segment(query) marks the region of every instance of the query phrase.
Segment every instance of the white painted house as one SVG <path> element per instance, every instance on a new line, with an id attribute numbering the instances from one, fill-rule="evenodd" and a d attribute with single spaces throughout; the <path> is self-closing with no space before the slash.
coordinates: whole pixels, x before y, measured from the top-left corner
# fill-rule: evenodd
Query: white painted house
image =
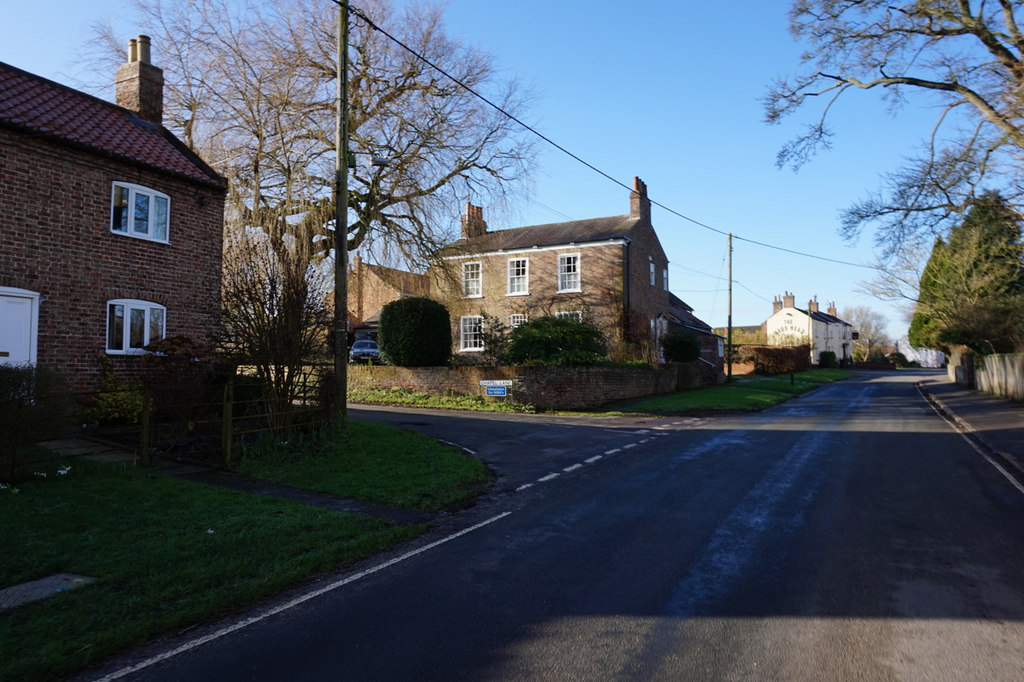
<path id="1" fill-rule="evenodd" d="M 821 351 L 833 351 L 838 361 L 852 359 L 853 330 L 851 325 L 838 317 L 834 303 L 830 303 L 827 312 L 821 312 L 816 298 L 809 301 L 807 310 L 795 308 L 795 296 L 788 292 L 781 297 L 777 296 L 773 302 L 773 314 L 763 324 L 768 345 L 777 346 L 788 346 L 806 343 L 811 345 L 811 361 L 814 365 L 819 363 Z"/>

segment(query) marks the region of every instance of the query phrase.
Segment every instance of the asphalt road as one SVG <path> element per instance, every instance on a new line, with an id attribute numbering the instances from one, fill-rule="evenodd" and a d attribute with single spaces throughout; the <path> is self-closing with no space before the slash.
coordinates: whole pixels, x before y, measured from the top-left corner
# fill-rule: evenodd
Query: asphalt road
<path id="1" fill-rule="evenodd" d="M 1024 680 L 1024 497 L 937 416 L 917 393 L 910 373 L 869 375 L 827 387 L 766 413 L 740 417 L 616 422 L 411 415 L 388 416 L 476 451 L 500 473 L 498 493 L 433 537 L 281 601 L 249 621 L 216 624 L 170 645 L 181 650 L 156 662 L 144 651 L 136 672 L 114 671 L 123 680 L 733 680 L 737 679 Z"/>

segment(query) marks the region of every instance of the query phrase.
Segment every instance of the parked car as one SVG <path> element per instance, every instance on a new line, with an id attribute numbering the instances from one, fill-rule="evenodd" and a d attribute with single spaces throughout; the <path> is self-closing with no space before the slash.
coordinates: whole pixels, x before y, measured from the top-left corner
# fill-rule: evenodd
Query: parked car
<path id="1" fill-rule="evenodd" d="M 379 363 L 379 349 L 376 341 L 364 340 L 358 340 L 353 343 L 349 353 L 349 363 L 370 362 Z"/>

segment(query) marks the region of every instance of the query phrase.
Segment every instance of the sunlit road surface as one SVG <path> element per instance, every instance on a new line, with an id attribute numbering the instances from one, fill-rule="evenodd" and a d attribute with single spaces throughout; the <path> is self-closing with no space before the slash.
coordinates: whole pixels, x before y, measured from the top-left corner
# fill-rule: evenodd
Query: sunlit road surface
<path id="1" fill-rule="evenodd" d="M 180 680 L 1024 680 L 1024 496 L 942 421 L 916 392 L 913 373 L 885 373 L 832 385 L 760 415 L 651 422 L 644 429 L 608 429 L 603 444 L 593 430 L 531 422 L 528 434 L 489 428 L 512 449 L 543 438 L 552 457 L 527 475 L 508 474 L 508 489 L 452 527 L 348 573 L 332 576 L 237 620 L 221 623 L 142 652 L 103 671 L 111 679 Z"/>

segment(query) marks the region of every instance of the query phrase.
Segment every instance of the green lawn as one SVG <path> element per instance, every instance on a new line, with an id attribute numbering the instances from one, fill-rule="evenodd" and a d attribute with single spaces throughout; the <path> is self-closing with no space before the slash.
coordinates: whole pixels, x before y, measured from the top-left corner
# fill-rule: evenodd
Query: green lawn
<path id="1" fill-rule="evenodd" d="M 98 663 L 129 647 L 236 611 L 322 573 L 334 571 L 425 532 L 427 525 L 396 526 L 365 516 L 342 513 L 185 481 L 144 469 L 116 470 L 86 461 L 75 461 L 69 466 L 57 462 L 16 486 L 0 486 L 0 589 L 65 571 L 94 577 L 94 584 L 0 613 L 0 680 L 50 680 Z M 253 473 L 299 486 L 390 505 L 432 510 L 463 504 L 491 480 L 485 466 L 450 447 L 441 445 L 421 435 L 384 426 L 350 422 L 345 436 L 334 435 L 319 444 L 308 438 L 248 449 L 241 468 Z"/>
<path id="2" fill-rule="evenodd" d="M 491 479 L 487 469 L 480 461 L 467 457 L 457 450 L 418 433 L 378 424 L 350 421 L 344 433 L 336 434 L 327 447 L 314 447 L 301 443 L 284 446 L 277 445 L 263 452 L 244 455 L 236 467 L 238 471 L 264 479 L 308 490 L 364 500 L 386 505 L 434 511 L 462 505 L 474 498 Z"/>
<path id="3" fill-rule="evenodd" d="M 789 375 L 774 377 L 742 377 L 729 384 L 692 390 L 686 392 L 656 397 L 632 403 L 618 409 L 625 413 L 674 414 L 727 411 L 756 411 L 765 409 L 788 400 L 794 396 L 812 390 L 822 383 L 829 383 L 854 376 L 842 370 L 816 369 Z"/>

